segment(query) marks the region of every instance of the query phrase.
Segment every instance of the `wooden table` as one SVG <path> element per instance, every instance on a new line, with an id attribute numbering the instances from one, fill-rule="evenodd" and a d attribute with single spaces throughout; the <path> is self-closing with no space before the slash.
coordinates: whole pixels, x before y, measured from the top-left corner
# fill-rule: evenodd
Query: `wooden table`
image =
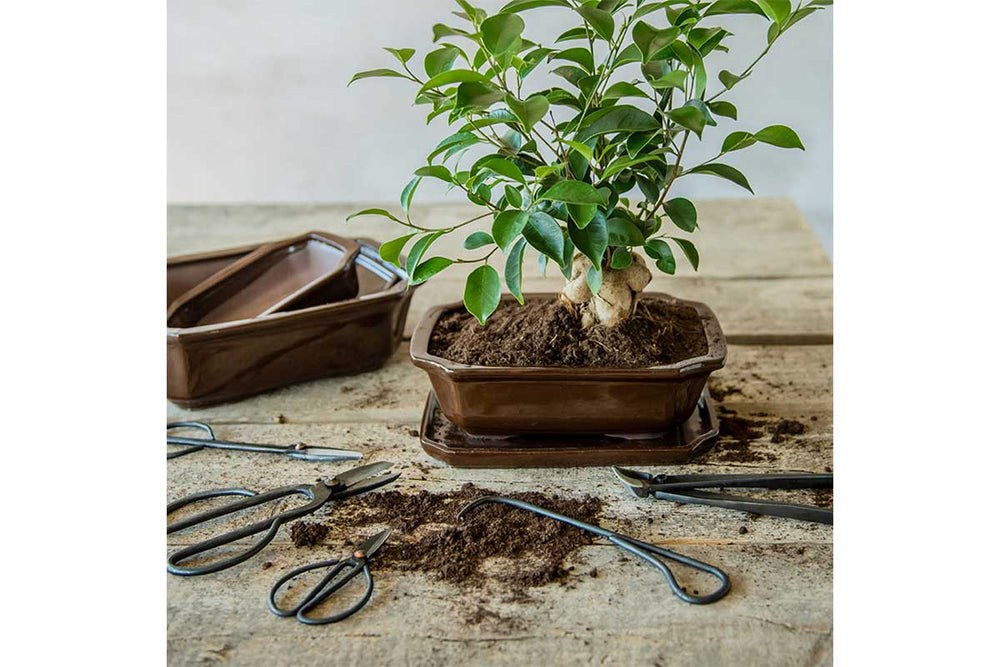
<path id="1" fill-rule="evenodd" d="M 568 584 L 531 589 L 530 601 L 506 602 L 494 592 L 471 593 L 423 574 L 377 570 L 377 594 L 363 612 L 335 626 L 311 627 L 274 617 L 265 609 L 265 595 L 277 574 L 294 565 L 343 552 L 344 533 L 332 532 L 325 548 L 305 552 L 293 547 L 284 527 L 266 554 L 219 574 L 189 578 L 168 576 L 168 654 L 171 664 L 231 661 L 240 664 L 510 664 L 813 665 L 832 662 L 832 527 L 707 508 L 627 498 L 607 468 L 468 470 L 450 468 L 423 454 L 414 435 L 429 386 L 424 374 L 409 364 L 405 342 L 384 369 L 364 375 L 315 381 L 232 404 L 186 411 L 168 404 L 168 419 L 200 419 L 214 424 L 221 438 L 278 443 L 305 442 L 362 449 L 366 461 L 393 460 L 404 473 L 394 489 L 452 491 L 467 481 L 501 491 L 541 490 L 570 497 L 597 493 L 606 502 L 601 524 L 721 566 L 734 580 L 731 594 L 716 604 L 696 607 L 678 601 L 653 569 L 635 560 L 619 563 L 620 551 L 603 540 L 577 551 L 568 563 L 576 574 Z M 713 453 L 677 472 L 776 470 L 822 471 L 832 468 L 832 267 L 795 205 L 782 199 L 748 201 L 707 201 L 699 203 L 701 272 L 682 266 L 675 277 L 657 276 L 650 288 L 709 303 L 719 317 L 730 344 L 728 366 L 716 376 L 720 384 L 742 388 L 723 402 L 739 415 L 774 423 L 784 418 L 805 422 L 805 434 L 776 444 L 768 434 L 751 442 L 754 450 L 773 456 L 772 462 L 733 465 Z M 400 234 L 392 224 L 375 218 L 343 220 L 366 204 L 309 206 L 171 206 L 168 211 L 168 251 L 173 255 L 276 239 L 315 229 L 385 241 Z M 167 496 L 173 498 L 210 487 L 241 486 L 258 489 L 313 480 L 340 468 L 242 453 L 205 451 L 169 462 Z M 415 292 L 407 332 L 429 305 L 461 299 L 464 275 L 451 269 Z M 467 218 L 476 210 L 464 205 L 421 206 L 413 220 L 442 227 Z M 525 262 L 525 291 L 558 291 L 561 278 L 539 276 L 535 262 Z M 520 622 L 468 624 L 462 617 L 473 603 Z M 168 536 L 168 550 L 189 543 L 182 534 Z M 460 238 L 435 245 L 436 255 L 462 243 Z"/>

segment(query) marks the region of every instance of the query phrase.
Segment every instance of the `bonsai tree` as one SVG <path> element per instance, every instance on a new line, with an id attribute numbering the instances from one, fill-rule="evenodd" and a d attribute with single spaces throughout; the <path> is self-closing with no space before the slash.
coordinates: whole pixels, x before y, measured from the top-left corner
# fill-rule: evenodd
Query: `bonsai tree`
<path id="1" fill-rule="evenodd" d="M 424 56 L 422 75 L 409 65 L 416 52 L 410 48 L 387 48 L 400 67 L 359 72 L 352 78 L 393 77 L 409 80 L 417 88 L 415 103 L 428 106 L 427 122 L 444 115 L 453 132 L 440 141 L 401 192 L 402 219 L 384 209 L 368 209 L 352 215 L 383 215 L 407 229 L 405 234 L 380 246 L 382 258 L 397 265 L 407 245 L 405 269 L 414 285 L 455 264 L 479 264 L 467 277 L 463 303 L 482 324 L 500 303 L 501 279 L 489 261 L 498 251 L 504 255 L 504 278 L 508 291 L 522 304 L 522 265 L 528 245 L 538 252 L 542 271 L 553 262 L 567 279 L 560 299 L 578 313 L 582 327 L 616 325 L 633 315 L 639 294 L 652 278 L 644 254 L 659 272 L 675 273 L 677 249 L 697 271 L 699 258 L 695 243 L 680 233 L 695 233 L 699 223 L 693 202 L 670 194 L 678 178 L 699 174 L 723 178 L 753 192 L 744 174 L 719 159 L 760 142 L 783 148 L 805 149 L 795 131 L 783 125 L 728 132 L 714 158 L 696 165 L 684 165 L 684 151 L 693 137 L 701 141 L 706 130 L 737 119 L 737 108 L 724 96 L 747 78 L 780 37 L 802 19 L 832 3 L 828 0 L 801 1 L 793 8 L 790 0 L 664 0 L 513 0 L 492 16 L 464 0 L 457 0 L 459 25 L 433 25 L 435 48 Z M 412 223 L 409 212 L 414 193 L 424 178 L 442 179 L 485 210 L 482 214 L 447 228 L 428 228 Z M 712 83 L 706 62 L 717 52 L 727 52 L 726 39 L 732 34 L 712 21 L 725 14 L 756 14 L 766 35 L 762 50 L 741 72 L 719 71 Z M 576 16 L 578 24 L 547 43 L 530 39 L 522 14 L 539 7 L 557 7 Z M 457 232 L 467 234 L 463 245 L 471 257 L 428 256 L 439 237 Z M 531 75 L 547 67 L 566 83 L 539 89 L 530 87 Z"/>

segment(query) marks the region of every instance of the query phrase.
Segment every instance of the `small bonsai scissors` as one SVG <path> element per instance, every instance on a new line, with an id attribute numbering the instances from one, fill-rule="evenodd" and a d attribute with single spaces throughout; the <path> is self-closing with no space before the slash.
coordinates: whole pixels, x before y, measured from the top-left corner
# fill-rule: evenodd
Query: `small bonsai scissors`
<path id="1" fill-rule="evenodd" d="M 167 444 L 186 445 L 181 449 L 167 452 L 167 460 L 199 451 L 206 448 L 283 454 L 293 459 L 322 462 L 329 461 L 359 460 L 363 457 L 362 453 L 356 451 L 298 444 L 285 446 L 279 445 L 235 442 L 217 439 L 211 426 L 202 422 L 182 421 L 167 424 L 167 431 L 178 428 L 196 428 L 205 432 L 209 437 L 201 438 L 167 435 Z"/>
<path id="2" fill-rule="evenodd" d="M 790 518 L 818 523 L 833 524 L 833 510 L 814 506 L 763 500 L 742 496 L 702 491 L 707 488 L 815 489 L 833 487 L 833 474 L 701 475 L 656 475 L 612 466 L 613 470 L 629 492 L 637 497 L 644 498 L 650 495 L 658 499 L 690 504 L 698 504 L 745 511 L 757 514 Z"/>
<path id="3" fill-rule="evenodd" d="M 374 590 L 374 585 L 368 566 L 368 562 L 382 546 L 392 531 L 388 529 L 378 533 L 361 544 L 349 558 L 339 560 L 335 559 L 314 563 L 295 569 L 281 577 L 270 590 L 267 602 L 271 612 L 282 617 L 294 616 L 301 623 L 312 625 L 320 625 L 338 622 L 354 614 L 367 604 Z M 346 610 L 326 617 L 310 617 L 306 615 L 333 595 L 359 574 L 364 574 L 366 585 L 365 593 L 358 602 Z M 277 594 L 284 585 L 296 577 L 309 571 L 327 567 L 333 568 L 300 601 L 290 608 L 281 608 L 276 601 Z"/>
<path id="4" fill-rule="evenodd" d="M 196 493 L 167 504 L 167 514 L 196 501 L 226 496 L 246 496 L 247 498 L 210 509 L 166 526 L 168 534 L 286 497 L 300 495 L 308 499 L 308 503 L 280 512 L 273 516 L 183 548 L 168 557 L 168 572 L 177 575 L 201 575 L 220 571 L 246 561 L 268 545 L 285 522 L 311 514 L 328 502 L 349 497 L 389 484 L 399 477 L 400 473 L 388 473 L 375 477 L 379 473 L 391 467 L 391 462 L 378 462 L 354 468 L 334 477 L 312 484 L 290 485 L 259 494 L 243 488 L 226 488 Z M 182 562 L 236 541 L 263 532 L 263 536 L 242 552 L 201 566 L 182 567 Z"/>
<path id="5" fill-rule="evenodd" d="M 532 512 L 573 526 L 580 529 L 606 538 L 620 548 L 648 562 L 664 576 L 675 595 L 684 601 L 693 604 L 708 604 L 719 600 L 729 592 L 731 585 L 728 575 L 718 568 L 708 564 L 656 546 L 643 541 L 574 519 L 520 500 L 495 496 L 485 496 L 474 500 L 458 512 L 459 517 L 482 504 L 491 503 L 505 504 Z M 692 595 L 679 585 L 672 572 L 659 556 L 712 575 L 721 582 L 718 589 L 706 595 Z"/>

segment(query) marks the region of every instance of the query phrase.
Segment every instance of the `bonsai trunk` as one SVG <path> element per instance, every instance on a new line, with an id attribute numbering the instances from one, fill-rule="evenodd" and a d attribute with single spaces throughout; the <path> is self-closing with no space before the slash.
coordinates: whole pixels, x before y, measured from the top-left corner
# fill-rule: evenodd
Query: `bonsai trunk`
<path id="1" fill-rule="evenodd" d="M 622 269 L 615 269 L 608 266 L 603 266 L 603 280 L 598 292 L 594 295 L 586 281 L 587 273 L 591 266 L 591 261 L 579 253 L 574 259 L 570 279 L 560 294 L 560 300 L 579 314 L 582 327 L 586 329 L 599 324 L 609 327 L 615 326 L 631 317 L 635 310 L 639 295 L 651 280 L 652 276 L 642 257 L 633 251 L 631 265 Z"/>

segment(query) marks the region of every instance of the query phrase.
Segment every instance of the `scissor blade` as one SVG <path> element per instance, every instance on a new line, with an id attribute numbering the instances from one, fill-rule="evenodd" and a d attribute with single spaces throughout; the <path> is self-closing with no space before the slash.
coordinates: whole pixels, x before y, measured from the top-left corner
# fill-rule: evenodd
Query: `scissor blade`
<path id="1" fill-rule="evenodd" d="M 393 465 L 391 462 L 382 461 L 364 465 L 352 469 L 331 478 L 327 481 L 327 485 L 333 488 L 341 488 L 350 487 L 389 468 Z"/>
<path id="2" fill-rule="evenodd" d="M 649 492 L 647 487 L 649 486 L 646 475 L 638 471 L 623 468 L 616 466 L 611 466 L 614 472 L 629 492 L 638 497 L 647 497 Z"/>
<path id="3" fill-rule="evenodd" d="M 366 557 L 370 559 L 382 546 L 392 532 L 392 529 L 386 529 L 376 534 L 364 542 L 358 549 L 366 554 Z"/>
<path id="4" fill-rule="evenodd" d="M 287 451 L 290 457 L 302 460 L 317 461 L 328 461 L 359 460 L 363 458 L 363 453 L 354 450 L 338 449 L 327 447 L 308 446 L 301 449 L 294 449 Z"/>

